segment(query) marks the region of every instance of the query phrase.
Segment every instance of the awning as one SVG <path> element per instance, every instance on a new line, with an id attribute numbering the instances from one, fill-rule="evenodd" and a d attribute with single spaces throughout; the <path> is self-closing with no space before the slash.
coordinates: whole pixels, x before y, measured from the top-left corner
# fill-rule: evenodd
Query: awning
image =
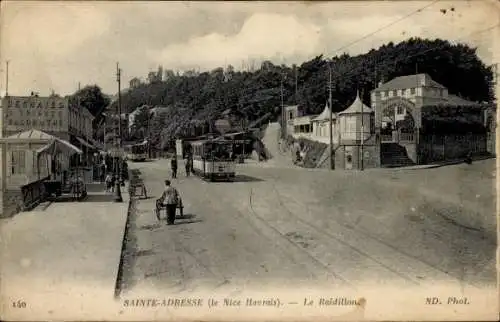
<path id="1" fill-rule="evenodd" d="M 83 139 L 79 137 L 75 137 L 79 143 L 86 147 L 90 149 L 96 149 L 96 147 L 95 147 Z"/>
<path id="2" fill-rule="evenodd" d="M 56 151 L 66 152 L 70 154 L 70 155 L 77 154 L 81 154 L 83 153 L 80 149 L 68 142 L 64 140 L 58 139 L 60 138 L 54 138 L 51 142 L 36 151 L 39 154 L 44 153 L 55 154 Z"/>

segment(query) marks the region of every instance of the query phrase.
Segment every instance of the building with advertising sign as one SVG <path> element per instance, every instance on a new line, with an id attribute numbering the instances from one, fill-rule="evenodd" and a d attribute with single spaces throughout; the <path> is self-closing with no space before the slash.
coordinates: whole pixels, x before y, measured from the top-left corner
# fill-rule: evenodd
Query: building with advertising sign
<path id="1" fill-rule="evenodd" d="M 32 95 L 28 96 L 8 96 L 3 98 L 1 104 L 0 113 L 2 137 L 13 135 L 17 133 L 33 129 L 39 130 L 64 140 L 69 141 L 80 147 L 87 148 L 93 148 L 92 144 L 88 142 L 92 137 L 93 132 L 92 127 L 93 115 L 85 108 L 80 108 L 76 105 L 70 103 L 69 97 L 62 97 L 57 95 L 53 95 L 46 97 L 41 97 L 37 95 Z"/>

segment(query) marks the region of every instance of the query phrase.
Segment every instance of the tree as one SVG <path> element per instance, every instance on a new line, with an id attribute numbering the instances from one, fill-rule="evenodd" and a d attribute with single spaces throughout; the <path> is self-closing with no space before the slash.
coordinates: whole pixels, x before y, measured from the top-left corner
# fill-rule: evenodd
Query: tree
<path id="1" fill-rule="evenodd" d="M 239 119 L 231 120 L 235 123 L 252 122 L 269 113 L 275 121 L 281 114 L 281 95 L 285 105 L 298 103 L 305 113 L 312 114 L 321 113 L 328 98 L 329 69 L 332 69 L 332 94 L 333 112 L 342 111 L 352 102 L 358 90 L 363 94 L 362 101 L 370 102 L 370 91 L 377 87 L 379 80 L 387 81 L 399 76 L 414 74 L 417 68 L 419 73 L 427 73 L 436 81 L 447 87 L 450 93 L 460 95 L 464 98 L 475 101 L 492 101 L 494 97 L 492 88 L 493 76 L 491 68 L 484 65 L 477 56 L 475 49 L 462 44 L 455 45 L 443 40 L 428 40 L 412 38 L 397 44 L 389 43 L 362 55 L 352 56 L 345 54 L 327 59 L 320 55 L 293 68 L 285 65 L 278 65 L 268 61 L 263 62 L 257 71 L 235 71 L 230 65 L 225 69 L 220 67 L 207 72 L 179 75 L 170 70 L 164 70 L 165 81 L 141 85 L 122 95 L 122 110 L 128 113 L 145 104 L 152 106 L 166 106 L 170 108 L 165 118 L 152 125 L 157 141 L 169 142 L 177 136 L 206 133 L 210 127 L 206 125 L 219 118 L 222 112 L 228 109 L 234 110 Z M 297 79 L 298 90 L 295 94 L 295 79 Z M 115 109 L 116 103 L 112 103 L 111 109 Z"/>
<path id="2" fill-rule="evenodd" d="M 87 108 L 90 113 L 95 117 L 103 111 L 105 107 L 109 105 L 110 101 L 108 97 L 103 94 L 100 87 L 96 85 L 88 85 L 78 91 L 70 97 L 71 104 L 79 104 L 79 106 L 83 108 Z"/>
<path id="3" fill-rule="evenodd" d="M 147 138 L 149 129 L 151 124 L 150 123 L 152 114 L 148 106 L 144 105 L 144 106 L 138 108 L 138 112 L 135 116 L 131 131 L 132 136 L 139 138 Z"/>

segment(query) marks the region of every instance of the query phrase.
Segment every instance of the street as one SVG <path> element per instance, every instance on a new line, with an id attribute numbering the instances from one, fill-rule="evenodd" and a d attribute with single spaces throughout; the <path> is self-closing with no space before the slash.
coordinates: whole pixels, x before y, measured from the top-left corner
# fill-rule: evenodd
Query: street
<path id="1" fill-rule="evenodd" d="M 168 159 L 142 163 L 130 163 L 130 168 L 139 169 L 148 190 L 149 199 L 136 201 L 127 248 L 130 255 L 126 259 L 122 295 L 126 296 L 148 292 L 192 293 L 200 291 L 223 292 L 233 296 L 247 290 L 271 289 L 328 288 L 357 290 L 374 287 L 404 288 L 442 283 L 480 287 L 495 285 L 495 230 L 493 176 L 494 160 L 479 161 L 471 165 L 457 165 L 435 169 L 406 171 L 377 169 L 363 172 L 329 171 L 267 167 L 258 165 L 238 165 L 236 182 L 206 182 L 197 177 L 186 177 L 182 170 L 172 182 L 183 198 L 185 218 L 178 218 L 174 226 L 167 226 L 165 221 L 158 223 L 153 212 L 155 199 L 161 195 L 164 180 L 171 177 Z"/>

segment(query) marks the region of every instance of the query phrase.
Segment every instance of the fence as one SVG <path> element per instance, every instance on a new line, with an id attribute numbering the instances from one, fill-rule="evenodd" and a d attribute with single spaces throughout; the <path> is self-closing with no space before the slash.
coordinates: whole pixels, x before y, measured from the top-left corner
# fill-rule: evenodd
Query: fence
<path id="1" fill-rule="evenodd" d="M 412 133 L 399 133 L 399 139 L 400 141 L 409 142 L 414 142 L 415 138 L 415 135 Z"/>
<path id="2" fill-rule="evenodd" d="M 31 209 L 41 202 L 45 199 L 46 195 L 45 187 L 43 183 L 46 178 L 45 179 L 37 181 L 21 187 L 22 196 L 24 208 L 25 210 Z"/>
<path id="3" fill-rule="evenodd" d="M 414 133 L 410 133 L 398 132 L 395 131 L 391 134 L 381 134 L 381 142 L 401 142 L 399 141 L 408 142 L 413 142 L 415 141 L 415 137 Z"/>
<path id="4" fill-rule="evenodd" d="M 425 163 L 436 161 L 450 160 L 462 158 L 466 157 L 470 152 L 474 155 L 479 155 L 487 153 L 487 139 L 486 134 L 467 134 L 465 135 L 423 135 L 419 146 L 421 161 Z"/>

